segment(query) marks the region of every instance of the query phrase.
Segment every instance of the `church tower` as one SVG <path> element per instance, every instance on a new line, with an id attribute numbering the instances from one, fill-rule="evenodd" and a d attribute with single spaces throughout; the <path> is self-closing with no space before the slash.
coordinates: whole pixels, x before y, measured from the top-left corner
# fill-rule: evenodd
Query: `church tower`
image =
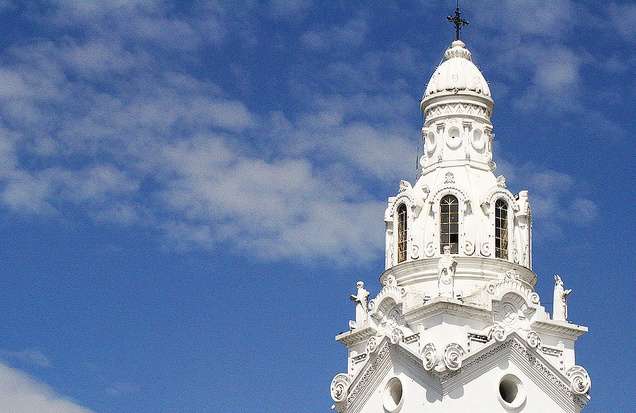
<path id="1" fill-rule="evenodd" d="M 456 36 L 428 83 L 420 104 L 424 119 L 422 133 L 423 146 L 416 183 L 401 181 L 397 195 L 389 197 L 384 219 L 386 226 L 385 271 L 380 275 L 381 291 L 374 297 L 370 297 L 362 282 L 358 282 L 356 293 L 350 297 L 356 303 L 355 320 L 349 322 L 349 330 L 335 337 L 349 351 L 346 371 L 336 375 L 330 385 L 335 410 L 340 413 L 499 412 L 580 412 L 589 401 L 590 379 L 585 369 L 576 364 L 574 344 L 587 328 L 568 321 L 566 300 L 569 293 L 558 274 L 554 276 L 554 303 L 551 315 L 547 313 L 534 289 L 538 276 L 532 271 L 532 216 L 528 191 L 513 193 L 507 188 L 505 178 L 494 174 L 492 113 L 494 104 L 487 81 L 474 63 L 471 53 L 459 36 L 462 26 L 466 24 L 457 8 L 450 20 L 456 26 Z"/>

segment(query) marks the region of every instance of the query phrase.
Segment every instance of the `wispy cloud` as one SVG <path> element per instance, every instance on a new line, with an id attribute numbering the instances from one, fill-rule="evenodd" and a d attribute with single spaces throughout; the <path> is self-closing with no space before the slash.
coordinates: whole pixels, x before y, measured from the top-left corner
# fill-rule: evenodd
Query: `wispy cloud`
<path id="1" fill-rule="evenodd" d="M 0 401 L 3 411 L 14 413 L 91 413 L 91 410 L 81 406 L 71 400 L 59 395 L 49 387 L 41 383 L 24 373 L 0 363 Z"/>
<path id="2" fill-rule="evenodd" d="M 408 89 L 405 78 L 424 75 L 428 69 L 423 51 L 405 41 L 372 50 L 355 49 L 369 36 L 370 19 L 361 13 L 339 26 L 317 26 L 303 31 L 302 43 L 313 50 L 340 48 L 352 52 L 324 59 L 324 66 L 317 71 L 312 62 L 291 62 L 288 77 L 281 82 L 293 103 L 284 108 L 262 107 L 262 99 L 241 97 L 226 84 L 215 83 L 205 72 L 186 70 L 201 63 L 196 56 L 214 52 L 233 36 L 253 39 L 249 17 L 236 8 L 214 2 L 199 2 L 192 10 L 176 13 L 163 1 L 94 3 L 70 0 L 56 0 L 53 10 L 37 16 L 65 35 L 46 36 L 5 49 L 0 74 L 0 204 L 15 213 L 63 214 L 69 205 L 78 207 L 98 222 L 148 226 L 159 230 L 171 244 L 180 247 L 224 248 L 263 259 L 317 259 L 368 262 L 382 252 L 382 208 L 385 197 L 373 191 L 414 175 L 418 134 L 417 94 Z M 493 67 L 502 83 L 530 85 L 510 90 L 519 107 L 527 111 L 541 110 L 549 99 L 552 107 L 575 114 L 587 109 L 580 99 L 585 54 L 575 47 L 554 42 L 554 33 L 562 32 L 559 13 L 574 11 L 571 1 L 558 1 L 551 9 L 532 5 L 517 27 L 497 45 Z M 572 178 L 551 170 L 533 174 L 523 167 L 513 172 L 535 192 L 536 212 L 560 227 L 566 220 L 564 211 L 576 211 L 581 223 L 592 221 L 596 214 L 593 202 L 583 197 L 550 198 L 550 190 L 561 184 L 560 193 L 572 191 Z M 272 17 L 302 19 L 311 8 L 310 1 L 285 2 L 271 1 L 266 12 Z M 517 9 L 508 0 L 500 7 L 486 0 L 482 4 L 502 16 L 513 16 Z M 496 32 L 498 25 L 484 14 L 475 17 Z M 593 124 L 610 126 L 600 112 Z M 248 49 L 261 41 L 256 40 L 241 43 Z M 257 14 L 246 1 L 247 14 Z M 75 27 L 82 27 L 82 36 L 75 35 Z"/>
<path id="3" fill-rule="evenodd" d="M 333 48 L 344 48 L 360 46 L 365 39 L 368 31 L 368 25 L 366 19 L 363 15 L 358 15 L 342 25 L 334 26 L 329 28 L 310 30 L 304 33 L 301 38 L 302 43 L 308 48 L 316 50 L 327 50 Z"/>
<path id="4" fill-rule="evenodd" d="M 49 358 L 39 350 L 29 349 L 18 351 L 0 350 L 0 357 L 11 360 L 14 360 L 26 364 L 33 365 L 39 367 L 46 368 L 51 367 L 51 362 Z"/>

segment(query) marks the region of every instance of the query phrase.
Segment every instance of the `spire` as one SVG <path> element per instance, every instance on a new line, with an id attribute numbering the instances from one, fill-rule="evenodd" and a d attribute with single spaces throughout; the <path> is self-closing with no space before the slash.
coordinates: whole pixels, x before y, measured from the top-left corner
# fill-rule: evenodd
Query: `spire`
<path id="1" fill-rule="evenodd" d="M 469 22 L 462 18 L 460 9 L 459 4 L 459 0 L 457 0 L 457 3 L 454 15 L 447 17 L 447 20 L 452 23 L 455 27 L 455 41 L 460 40 L 460 32 L 463 27 L 469 25 Z"/>

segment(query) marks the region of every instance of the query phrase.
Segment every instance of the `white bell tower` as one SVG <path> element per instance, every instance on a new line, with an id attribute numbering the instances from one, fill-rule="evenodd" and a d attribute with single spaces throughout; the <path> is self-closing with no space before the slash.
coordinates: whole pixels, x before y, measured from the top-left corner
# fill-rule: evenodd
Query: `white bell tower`
<path id="1" fill-rule="evenodd" d="M 362 283 L 358 281 L 356 294 L 351 296 L 356 306 L 356 320 L 349 322 L 349 330 L 335 337 L 348 348 L 348 364 L 345 372 L 336 375 L 330 385 L 335 411 L 344 413 L 495 412 L 579 412 L 589 401 L 590 379 L 585 369 L 576 365 L 574 343 L 588 328 L 568 322 L 566 299 L 569 293 L 559 275 L 555 276 L 554 305 L 551 318 L 534 289 L 538 277 L 532 270 L 532 218 L 528 192 L 511 193 L 507 188 L 505 178 L 494 174 L 492 112 L 494 103 L 487 82 L 472 60 L 471 54 L 459 37 L 460 28 L 467 23 L 457 10 L 449 19 L 456 27 L 456 39 L 445 52 L 443 61 L 430 79 L 420 105 L 424 118 L 422 133 L 424 152 L 420 159 L 420 173 L 415 185 L 401 180 L 398 194 L 389 198 L 384 217 L 386 228 L 385 270 L 380 277 L 382 288 L 372 300 Z"/>

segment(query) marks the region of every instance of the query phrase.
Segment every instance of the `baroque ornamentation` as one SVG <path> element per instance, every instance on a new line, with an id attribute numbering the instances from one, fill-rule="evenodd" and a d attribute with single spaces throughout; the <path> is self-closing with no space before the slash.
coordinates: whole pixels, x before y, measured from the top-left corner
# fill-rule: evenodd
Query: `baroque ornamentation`
<path id="1" fill-rule="evenodd" d="M 418 259 L 419 257 L 419 246 L 415 244 L 413 244 L 411 250 L 411 258 L 414 259 Z"/>
<path id="2" fill-rule="evenodd" d="M 348 375 L 343 373 L 340 373 L 335 376 L 332 381 L 330 386 L 331 394 L 332 399 L 337 403 L 345 401 L 350 383 L 350 379 Z"/>
<path id="3" fill-rule="evenodd" d="M 491 253 L 490 244 L 488 241 L 486 241 L 482 243 L 481 248 L 481 254 L 486 257 L 490 256 Z"/>
<path id="4" fill-rule="evenodd" d="M 379 366 L 383 364 L 388 357 L 390 353 L 390 347 L 387 342 L 379 351 L 377 355 L 370 364 L 370 366 L 367 362 L 367 367 L 362 374 L 361 378 L 350 392 L 348 392 L 347 403 L 347 407 L 349 407 L 358 394 L 364 391 L 368 385 Z"/>
<path id="5" fill-rule="evenodd" d="M 412 185 L 407 181 L 406 180 L 402 180 L 400 181 L 399 192 L 411 191 L 410 190 L 412 189 Z"/>
<path id="6" fill-rule="evenodd" d="M 475 250 L 475 244 L 469 240 L 466 240 L 464 244 L 464 251 L 466 255 L 470 256 L 474 254 Z"/>
<path id="7" fill-rule="evenodd" d="M 436 366 L 438 362 L 438 358 L 437 351 L 433 343 L 428 343 L 420 351 L 422 358 L 424 370 L 431 371 Z"/>
<path id="8" fill-rule="evenodd" d="M 378 339 L 375 337 L 370 337 L 367 342 L 366 348 L 366 352 L 367 354 L 371 354 L 375 352 L 377 349 L 378 343 Z"/>
<path id="9" fill-rule="evenodd" d="M 591 380 L 587 372 L 583 367 L 576 365 L 567 370 L 566 375 L 571 381 L 570 387 L 573 392 L 577 394 L 582 395 L 588 393 L 591 387 Z"/>
<path id="10" fill-rule="evenodd" d="M 538 305 L 540 302 L 540 298 L 537 292 L 532 292 L 529 297 L 531 303 Z"/>
<path id="11" fill-rule="evenodd" d="M 515 281 L 519 279 L 519 275 L 517 271 L 513 269 L 506 271 L 505 275 L 505 279 L 511 281 Z"/>
<path id="12" fill-rule="evenodd" d="M 431 257 L 434 255 L 435 251 L 435 246 L 433 242 L 429 242 L 426 246 L 425 249 L 425 253 L 427 257 Z"/>
<path id="13" fill-rule="evenodd" d="M 541 344 L 541 339 L 537 332 L 531 331 L 527 333 L 526 339 L 529 345 L 530 346 L 534 348 L 539 348 Z"/>
<path id="14" fill-rule="evenodd" d="M 499 324 L 495 324 L 490 331 L 490 336 L 496 340 L 496 341 L 501 342 L 505 340 L 506 336 L 506 332 L 503 326 Z"/>
<path id="15" fill-rule="evenodd" d="M 399 328 L 397 327 L 392 329 L 390 336 L 390 340 L 392 344 L 396 344 L 402 341 L 404 337 L 404 332 Z"/>
<path id="16" fill-rule="evenodd" d="M 444 353 L 443 359 L 446 366 L 449 370 L 453 371 L 460 370 L 462 363 L 462 359 L 465 353 L 463 349 L 459 344 L 455 343 L 451 343 L 446 346 Z"/>
<path id="17" fill-rule="evenodd" d="M 436 117 L 449 115 L 451 114 L 470 115 L 479 117 L 489 119 L 491 115 L 491 111 L 484 107 L 472 104 L 464 103 L 455 103 L 451 104 L 444 104 L 435 106 L 427 110 L 426 111 L 427 125 L 429 121 Z"/>
<path id="18" fill-rule="evenodd" d="M 387 287 L 393 287 L 397 285 L 396 280 L 394 276 L 392 275 L 388 275 L 386 278 L 384 285 Z"/>

